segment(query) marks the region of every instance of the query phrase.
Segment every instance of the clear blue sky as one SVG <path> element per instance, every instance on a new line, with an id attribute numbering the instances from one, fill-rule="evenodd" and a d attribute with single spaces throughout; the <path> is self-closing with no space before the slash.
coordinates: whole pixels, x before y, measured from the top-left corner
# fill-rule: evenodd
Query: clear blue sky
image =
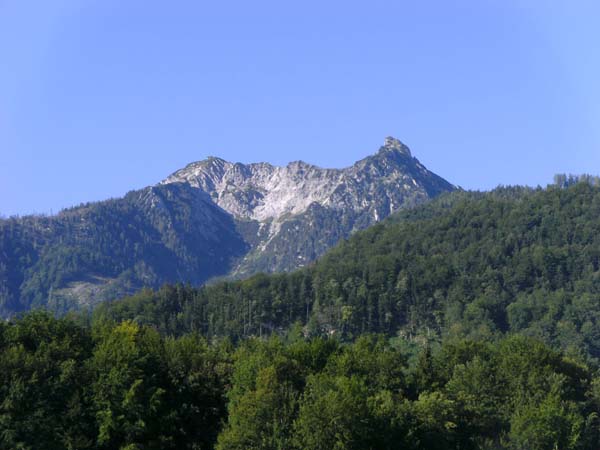
<path id="1" fill-rule="evenodd" d="M 129 190 L 153 184 L 189 162 L 213 155 L 240 162 L 265 161 L 281 164 L 300 159 L 323 166 L 344 167 L 377 150 L 386 135 L 399 137 L 425 165 L 454 183 L 471 189 L 488 189 L 500 184 L 548 184 L 555 172 L 600 173 L 600 3 L 596 1 L 511 0 L 431 1 L 256 1 L 49 0 L 0 0 L 0 215 L 56 211 L 65 206 L 122 195 Z"/>

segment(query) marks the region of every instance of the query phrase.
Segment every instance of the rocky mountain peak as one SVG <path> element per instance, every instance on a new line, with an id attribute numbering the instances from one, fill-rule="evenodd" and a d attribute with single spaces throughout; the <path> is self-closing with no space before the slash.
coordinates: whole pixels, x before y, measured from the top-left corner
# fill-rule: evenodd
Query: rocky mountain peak
<path id="1" fill-rule="evenodd" d="M 398 139 L 391 136 L 389 136 L 384 139 L 384 145 L 380 148 L 380 152 L 397 152 L 405 155 L 411 157 L 411 152 L 408 146 L 407 146 Z"/>
<path id="2" fill-rule="evenodd" d="M 379 151 L 343 169 L 322 168 L 302 161 L 291 162 L 283 167 L 265 163 L 234 163 L 215 157 L 192 163 L 177 171 L 157 185 L 128 193 L 125 198 L 74 208 L 53 218 L 46 219 L 40 237 L 25 236 L 24 245 L 34 242 L 48 241 L 39 253 L 35 247 L 30 247 L 31 259 L 41 261 L 30 267 L 23 265 L 22 280 L 10 290 L 11 308 L 18 311 L 21 294 L 28 306 L 33 299 L 29 293 L 35 287 L 46 295 L 52 287 L 52 301 L 61 306 L 73 302 L 84 307 L 115 296 L 115 292 L 129 293 L 132 287 L 158 286 L 166 282 L 188 282 L 199 284 L 218 276 L 244 276 L 260 272 L 287 271 L 309 264 L 342 239 L 383 219 L 398 210 L 419 204 L 455 187 L 429 170 L 412 156 L 408 147 L 393 137 L 387 137 Z M 82 255 L 88 255 L 91 247 L 99 255 L 110 249 L 112 259 L 103 266 L 90 271 L 84 256 L 77 279 L 70 275 L 61 285 L 39 284 L 48 268 L 60 270 L 64 265 L 61 252 L 53 252 L 55 243 L 62 243 Z M 6 260 L 0 250 L 0 268 L 20 264 L 15 260 Z M 4 292 L 0 278 L 0 301 Z"/>
<path id="3" fill-rule="evenodd" d="M 326 169 L 301 161 L 294 161 L 283 167 L 262 163 L 246 164 L 229 162 L 213 157 L 206 160 L 191 164 L 169 176 L 161 184 L 184 183 L 204 191 L 219 206 L 237 219 L 274 223 L 280 223 L 296 215 L 305 213 L 311 206 L 316 204 L 331 210 L 342 211 L 363 211 L 374 209 L 377 202 L 383 202 L 385 213 L 375 212 L 376 220 L 400 208 L 410 198 L 417 202 L 443 191 L 452 190 L 453 186 L 433 174 L 412 157 L 410 149 L 395 137 L 385 137 L 384 144 L 375 155 L 367 157 L 351 166 L 343 169 Z M 270 232 L 278 231 L 276 225 Z"/>

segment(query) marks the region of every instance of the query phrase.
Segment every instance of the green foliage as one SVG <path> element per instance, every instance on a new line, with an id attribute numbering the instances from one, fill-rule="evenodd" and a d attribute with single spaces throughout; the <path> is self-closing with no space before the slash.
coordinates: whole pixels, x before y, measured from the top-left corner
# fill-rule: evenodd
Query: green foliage
<path id="1" fill-rule="evenodd" d="M 594 450 L 600 445 L 598 419 L 600 412 L 600 381 L 594 368 L 574 360 L 527 336 L 509 336 L 494 343 L 451 338 L 434 346 L 423 344 L 417 358 L 408 358 L 397 339 L 389 340 L 382 335 L 365 335 L 348 344 L 332 338 L 253 338 L 242 341 L 235 349 L 228 340 L 209 342 L 195 332 L 176 338 L 162 335 L 152 328 L 129 321 L 96 323 L 92 329 L 67 318 L 57 319 L 43 313 L 32 313 L 17 321 L 0 325 L 0 449 L 165 449 L 287 449 L 291 450 L 322 449 L 359 450 L 404 448 L 414 450 L 470 449 L 545 450 L 563 449 Z"/>
<path id="2" fill-rule="evenodd" d="M 90 448 L 93 442 L 90 436 L 92 418 L 89 385 L 92 376 L 85 366 L 85 361 L 91 357 L 92 343 L 88 333 L 67 319 L 58 321 L 42 313 L 34 313 L 11 325 L 3 326 L 2 341 L 0 356 L 0 448 L 13 449 L 79 449 Z"/>
<path id="3" fill-rule="evenodd" d="M 379 434 L 376 424 L 376 417 L 368 410 L 368 391 L 364 380 L 357 377 L 333 376 L 326 374 L 310 377 L 295 426 L 296 438 L 298 443 L 298 447 L 309 450 L 341 449 L 360 449 L 373 448 L 373 441 L 377 441 Z"/>
<path id="4" fill-rule="evenodd" d="M 406 366 L 402 354 L 380 337 L 364 336 L 352 344 L 332 345 L 325 362 L 305 369 L 296 357 L 299 347 L 303 354 L 310 354 L 315 341 L 285 345 L 277 339 L 262 341 L 253 340 L 242 345 L 235 359 L 230 398 L 228 423 L 219 438 L 218 449 L 416 449 L 543 449 L 566 448 L 593 449 L 598 445 L 596 417 L 598 410 L 596 399 L 597 383 L 590 383 L 593 370 L 574 362 L 531 338 L 516 336 L 503 339 L 496 345 L 463 340 L 444 343 L 433 352 L 425 349 L 415 366 Z M 413 383 L 424 360 L 428 361 L 430 385 Z M 318 340 L 321 349 L 325 341 Z"/>
<path id="5" fill-rule="evenodd" d="M 167 391 L 164 386 L 167 370 L 164 366 L 162 342 L 157 333 L 151 330 L 142 328 L 130 322 L 124 322 L 108 332 L 94 353 L 91 366 L 96 369 L 93 397 L 98 425 L 98 443 L 104 448 L 118 448 L 136 443 L 151 442 L 155 448 L 159 448 L 165 445 L 160 436 L 161 422 L 168 413 L 165 409 L 165 395 Z"/>
<path id="6" fill-rule="evenodd" d="M 229 350 L 225 345 L 209 346 L 203 338 L 191 335 L 176 339 L 165 339 L 152 329 L 127 322 L 116 325 L 107 324 L 94 330 L 77 325 L 69 319 L 55 319 L 44 313 L 33 313 L 14 323 L 0 326 L 0 449 L 176 449 L 212 449 L 225 414 L 225 392 L 230 373 Z"/>

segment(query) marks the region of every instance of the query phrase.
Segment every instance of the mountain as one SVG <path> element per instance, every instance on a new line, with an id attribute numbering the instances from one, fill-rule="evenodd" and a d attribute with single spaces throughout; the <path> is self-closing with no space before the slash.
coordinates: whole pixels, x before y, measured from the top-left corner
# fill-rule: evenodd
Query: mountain
<path id="1" fill-rule="evenodd" d="M 240 277 L 259 272 L 289 271 L 312 262 L 340 240 L 383 219 L 395 211 L 422 203 L 442 193 L 454 190 L 454 186 L 426 169 L 399 140 L 388 137 L 378 152 L 344 169 L 324 169 L 299 161 L 280 167 L 264 163 L 250 164 L 232 163 L 213 157 L 191 164 L 169 176 L 157 185 L 130 192 L 122 198 L 87 204 L 65 210 L 54 216 L 30 216 L 0 220 L 0 314 L 5 316 L 34 307 L 46 307 L 59 312 L 88 306 L 132 292 L 143 286 L 156 287 L 166 282 L 183 282 L 198 285 L 217 277 Z"/>
<path id="2" fill-rule="evenodd" d="M 314 260 L 341 239 L 382 219 L 401 208 L 413 206 L 455 188 L 450 183 L 430 172 L 412 155 L 408 147 L 395 138 L 388 137 L 377 153 L 345 169 L 325 169 L 299 161 L 293 162 L 284 167 L 277 167 L 266 163 L 250 164 L 232 163 L 213 157 L 201 162 L 193 163 L 169 176 L 161 185 L 184 184 L 206 192 L 216 204 L 231 215 L 239 224 L 238 228 L 252 248 L 233 270 L 233 274 L 246 274 L 261 271 L 290 271 Z"/>

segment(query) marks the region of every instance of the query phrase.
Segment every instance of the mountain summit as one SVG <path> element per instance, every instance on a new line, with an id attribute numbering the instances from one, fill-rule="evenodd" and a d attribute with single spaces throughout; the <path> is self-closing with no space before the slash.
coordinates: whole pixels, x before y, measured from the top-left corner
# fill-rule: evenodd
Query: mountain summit
<path id="1" fill-rule="evenodd" d="M 417 159 L 412 157 L 409 148 L 393 137 L 388 136 L 377 154 L 366 158 L 345 169 L 325 169 L 300 161 L 293 162 L 284 167 L 279 167 L 266 163 L 245 164 L 228 162 L 221 159 L 212 157 L 202 161 L 193 163 L 167 177 L 161 184 L 183 183 L 206 192 L 214 202 L 237 219 L 281 223 L 293 215 L 303 214 L 314 204 L 334 210 L 362 212 L 368 209 L 377 220 L 402 207 L 453 189 L 452 185 L 426 169 Z"/>
<path id="2" fill-rule="evenodd" d="M 161 185 L 181 183 L 200 190 L 237 221 L 246 223 L 245 229 L 255 229 L 259 241 L 233 270 L 233 274 L 242 275 L 259 271 L 288 271 L 312 261 L 339 240 L 384 218 L 402 208 L 415 205 L 446 191 L 454 190 L 454 186 L 426 169 L 411 153 L 408 147 L 396 138 L 387 137 L 377 153 L 343 169 L 325 169 L 298 160 L 280 168 L 267 163 L 246 164 L 229 162 L 215 158 L 193 163 L 167 177 Z M 247 235 L 247 239 L 256 241 L 256 236 Z"/>
<path id="3" fill-rule="evenodd" d="M 177 281 L 200 284 L 211 278 L 223 276 L 241 277 L 258 272 L 289 271 L 310 263 L 339 241 L 403 208 L 414 206 L 455 187 L 425 168 L 398 139 L 387 137 L 378 152 L 344 169 L 321 168 L 298 160 L 282 167 L 264 163 L 243 164 L 229 162 L 215 156 L 187 165 L 156 185 L 128 193 L 125 197 L 71 208 L 51 217 L 32 216 L 0 221 L 0 316 L 35 306 L 47 306 L 60 310 L 88 305 L 148 286 Z"/>
<path id="4" fill-rule="evenodd" d="M 404 154 L 409 157 L 412 156 L 409 148 L 399 140 L 391 136 L 387 136 L 384 141 L 384 144 L 380 151 L 396 151 Z"/>

